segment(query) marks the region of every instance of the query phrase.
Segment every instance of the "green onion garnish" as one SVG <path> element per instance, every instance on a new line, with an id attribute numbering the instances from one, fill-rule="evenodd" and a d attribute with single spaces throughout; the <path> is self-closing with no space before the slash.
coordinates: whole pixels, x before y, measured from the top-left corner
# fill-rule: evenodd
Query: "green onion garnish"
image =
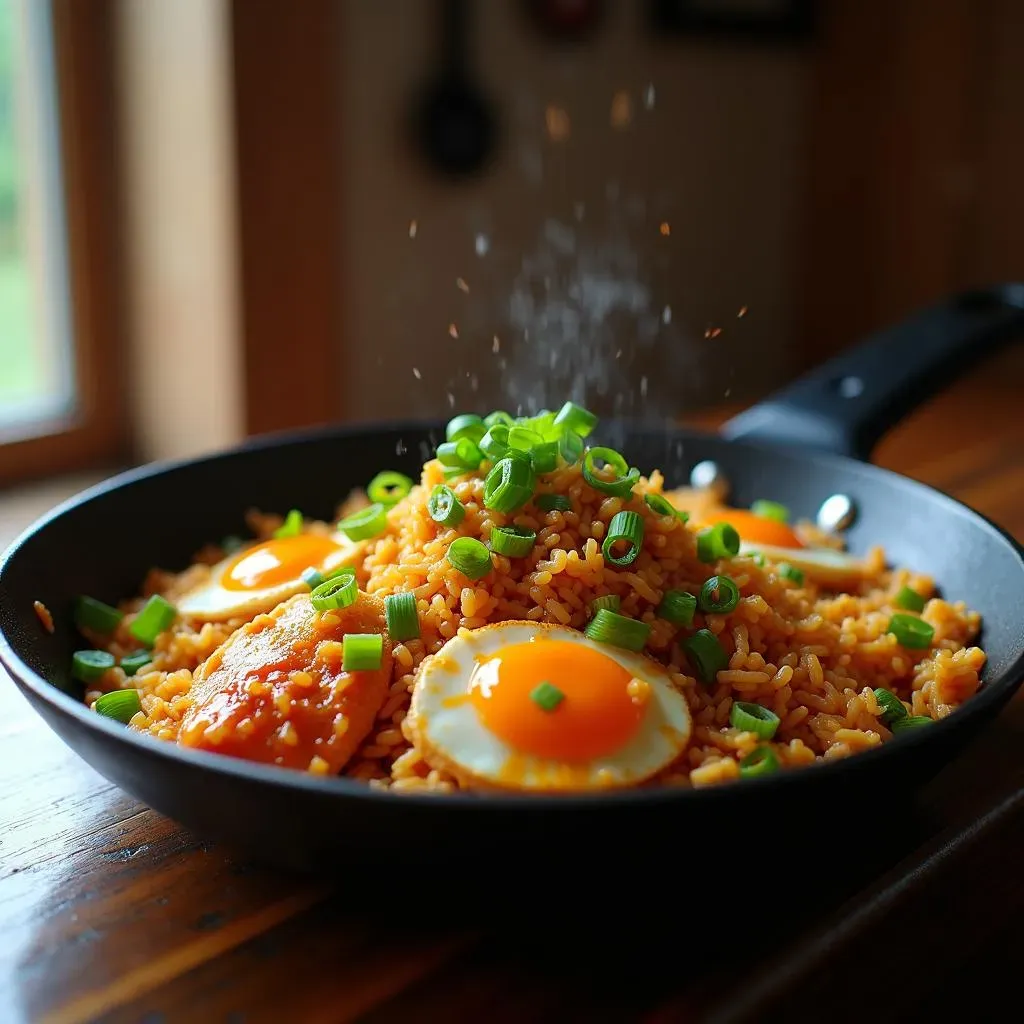
<path id="1" fill-rule="evenodd" d="M 316 569 L 312 567 L 307 567 L 301 574 L 301 578 L 311 591 L 316 590 L 324 581 L 322 574 Z"/>
<path id="2" fill-rule="evenodd" d="M 923 611 L 926 604 L 926 599 L 915 590 L 904 584 L 895 596 L 895 604 L 899 607 L 906 609 L 910 611 L 919 612 Z"/>
<path id="3" fill-rule="evenodd" d="M 535 473 L 540 474 L 552 472 L 557 468 L 559 451 L 557 442 L 544 441 L 534 447 L 530 452 L 530 459 Z"/>
<path id="4" fill-rule="evenodd" d="M 640 552 L 644 533 L 643 521 L 639 514 L 631 511 L 620 511 L 614 515 L 609 525 L 608 532 L 602 544 L 602 551 L 605 559 L 615 565 L 624 567 L 633 563 Z M 628 545 L 622 554 L 615 554 L 615 546 L 620 543 Z"/>
<path id="5" fill-rule="evenodd" d="M 319 584 L 311 593 L 311 601 L 313 608 L 319 611 L 348 607 L 354 603 L 358 595 L 358 586 L 354 569 L 350 566 Z"/>
<path id="6" fill-rule="evenodd" d="M 297 509 L 291 509 L 287 514 L 283 522 L 273 533 L 274 539 L 280 539 L 298 536 L 302 532 L 303 524 L 303 517 L 301 511 Z"/>
<path id="7" fill-rule="evenodd" d="M 648 507 L 658 515 L 675 517 L 684 523 L 688 521 L 689 515 L 687 512 L 676 509 L 663 495 L 655 493 L 644 494 L 644 500 Z"/>
<path id="8" fill-rule="evenodd" d="M 707 684 L 712 684 L 716 681 L 717 673 L 728 666 L 728 657 L 717 637 L 709 629 L 701 629 L 681 642 L 681 646 L 699 678 Z"/>
<path id="9" fill-rule="evenodd" d="M 109 669 L 115 666 L 115 657 L 106 651 L 94 650 L 84 650 L 73 653 L 72 662 L 72 677 L 84 683 L 90 683 L 98 679 Z"/>
<path id="10" fill-rule="evenodd" d="M 383 655 L 383 637 L 379 634 L 359 634 L 352 633 L 344 635 L 343 642 L 342 667 L 344 671 L 372 671 L 380 668 Z"/>
<path id="11" fill-rule="evenodd" d="M 136 616 L 129 627 L 129 631 L 132 636 L 147 648 L 151 648 L 155 642 L 159 634 L 165 630 L 173 623 L 177 616 L 177 611 L 173 605 L 160 595 L 152 595 Z"/>
<path id="12" fill-rule="evenodd" d="M 141 710 L 141 704 L 138 691 L 130 689 L 112 691 L 102 695 L 94 702 L 93 709 L 99 714 L 126 724 L 130 721 L 133 716 Z"/>
<path id="13" fill-rule="evenodd" d="M 464 518 L 466 513 L 465 508 L 458 499 L 454 491 L 446 485 L 439 484 L 434 487 L 428 500 L 428 509 L 431 519 L 440 524 L 451 527 L 457 526 Z"/>
<path id="14" fill-rule="evenodd" d="M 565 495 L 549 493 L 537 495 L 534 500 L 534 504 L 542 511 L 546 512 L 555 511 L 565 512 L 571 510 L 572 506 L 570 499 Z"/>
<path id="15" fill-rule="evenodd" d="M 497 410 L 486 416 L 483 420 L 485 427 L 489 429 L 496 425 L 500 425 L 511 426 L 514 422 L 513 416 L 506 412 L 501 410 Z"/>
<path id="16" fill-rule="evenodd" d="M 639 478 L 639 470 L 630 469 L 622 455 L 613 449 L 605 447 L 594 447 L 587 450 L 583 458 L 582 474 L 587 483 L 595 489 L 604 493 L 620 497 L 631 496 L 633 487 Z M 601 461 L 616 474 L 610 481 L 597 475 L 596 461 Z"/>
<path id="17" fill-rule="evenodd" d="M 709 578 L 703 585 L 701 589 L 698 602 L 702 611 L 717 614 L 726 614 L 732 611 L 737 607 L 740 597 L 740 591 L 735 582 L 728 575 L 717 575 Z"/>
<path id="18" fill-rule="evenodd" d="M 597 425 L 598 417 L 585 408 L 567 400 L 553 420 L 555 426 L 569 429 L 582 438 L 587 437 Z"/>
<path id="19" fill-rule="evenodd" d="M 762 553 L 753 551 L 747 551 L 747 557 L 751 558 L 755 565 L 762 568 L 766 565 L 766 561 L 765 557 Z"/>
<path id="20" fill-rule="evenodd" d="M 544 443 L 544 438 L 540 433 L 528 427 L 516 425 L 509 429 L 508 440 L 509 447 L 528 454 L 537 446 Z"/>
<path id="21" fill-rule="evenodd" d="M 543 710 L 549 712 L 554 711 L 563 700 L 565 696 L 563 692 L 548 681 L 541 681 L 530 693 L 530 699 Z"/>
<path id="22" fill-rule="evenodd" d="M 905 647 L 915 649 L 924 649 L 929 647 L 934 636 L 934 628 L 926 622 L 912 615 L 897 613 L 892 615 L 888 624 L 887 631 L 895 636 L 898 643 Z"/>
<path id="23" fill-rule="evenodd" d="M 420 633 L 420 627 L 417 610 L 416 595 L 411 592 L 403 592 L 386 596 L 384 600 L 384 607 L 388 632 L 392 640 L 399 642 L 419 637 Z"/>
<path id="24" fill-rule="evenodd" d="M 767 708 L 753 702 L 735 701 L 730 711 L 730 724 L 741 731 L 753 733 L 762 739 L 771 739 L 775 734 L 780 724 L 780 717 Z"/>
<path id="25" fill-rule="evenodd" d="M 803 584 L 805 580 L 805 575 L 803 571 L 797 567 L 787 562 L 783 562 L 778 564 L 778 573 L 781 577 L 789 580 L 799 586 Z"/>
<path id="26" fill-rule="evenodd" d="M 374 502 L 337 523 L 337 529 L 344 533 L 350 540 L 355 541 L 373 538 L 384 532 L 387 526 L 387 510 L 384 505 L 378 502 Z"/>
<path id="27" fill-rule="evenodd" d="M 788 522 L 790 514 L 787 507 L 779 503 L 768 500 L 760 499 L 753 502 L 750 509 L 753 514 L 759 517 L 776 521 L 782 523 Z"/>
<path id="28" fill-rule="evenodd" d="M 594 599 L 591 603 L 591 610 L 595 614 L 602 609 L 608 610 L 617 613 L 621 605 L 621 599 L 619 595 L 613 594 L 607 594 Z"/>
<path id="29" fill-rule="evenodd" d="M 577 434 L 570 430 L 564 430 L 558 439 L 559 454 L 567 465 L 575 465 L 583 455 L 585 445 L 583 439 Z"/>
<path id="30" fill-rule="evenodd" d="M 384 471 L 379 473 L 372 479 L 367 488 L 367 495 L 371 503 L 379 503 L 386 506 L 392 505 L 408 495 L 414 485 L 413 481 L 407 476 L 396 471 Z"/>
<path id="31" fill-rule="evenodd" d="M 484 504 L 487 509 L 506 514 L 514 513 L 532 498 L 535 484 L 535 474 L 529 462 L 521 457 L 506 456 L 500 459 L 492 468 L 485 479 L 484 492 Z"/>
<path id="32" fill-rule="evenodd" d="M 624 616 L 605 608 L 600 608 L 595 614 L 585 629 L 586 636 L 595 641 L 608 644 L 636 652 L 643 650 L 651 629 L 650 625 L 642 621 Z"/>
<path id="33" fill-rule="evenodd" d="M 123 619 L 123 613 L 111 606 L 88 596 L 82 596 L 77 599 L 74 610 L 74 623 L 80 629 L 86 628 L 101 634 L 109 634 L 113 632 Z"/>
<path id="34" fill-rule="evenodd" d="M 697 598 L 688 592 L 680 590 L 668 590 L 664 595 L 656 610 L 656 615 L 661 618 L 676 625 L 688 627 L 692 625 L 697 606 Z"/>
<path id="35" fill-rule="evenodd" d="M 455 441 L 448 441 L 441 444 L 437 447 L 436 456 L 443 466 L 447 468 L 465 471 L 476 469 L 482 460 L 483 454 L 477 444 L 467 437 L 463 437 Z"/>
<path id="36" fill-rule="evenodd" d="M 446 440 L 450 442 L 456 441 L 464 437 L 477 444 L 486 432 L 487 428 L 482 418 L 474 414 L 461 414 L 451 419 L 446 428 Z"/>
<path id="37" fill-rule="evenodd" d="M 481 578 L 491 571 L 492 565 L 490 551 L 482 542 L 474 538 L 466 537 L 459 537 L 451 543 L 446 554 L 450 565 L 471 580 L 476 580 Z"/>
<path id="38" fill-rule="evenodd" d="M 738 553 L 740 546 L 740 536 L 732 525 L 724 522 L 720 522 L 699 532 L 697 538 L 697 554 L 700 561 L 710 563 L 720 559 L 733 557 Z"/>
<path id="39" fill-rule="evenodd" d="M 514 525 L 508 526 L 496 526 L 492 528 L 490 536 L 490 546 L 492 551 L 499 554 L 515 558 L 524 557 L 532 551 L 537 535 L 535 531 Z"/>
<path id="40" fill-rule="evenodd" d="M 894 720 L 890 726 L 891 731 L 895 733 L 915 728 L 932 724 L 933 720 L 929 716 L 914 715 Z"/>
<path id="41" fill-rule="evenodd" d="M 123 657 L 120 661 L 120 666 L 127 676 L 133 676 L 142 668 L 150 663 L 152 659 L 152 654 L 147 651 L 137 651 Z"/>
<path id="42" fill-rule="evenodd" d="M 876 688 L 872 691 L 881 710 L 881 719 L 883 723 L 890 726 L 899 719 L 906 718 L 908 714 L 904 705 L 897 695 L 884 688 Z"/>
<path id="43" fill-rule="evenodd" d="M 776 756 L 770 747 L 760 746 L 739 761 L 739 769 L 741 778 L 751 778 L 772 773 L 778 770 L 780 766 Z"/>
<path id="44" fill-rule="evenodd" d="M 490 427 L 479 442 L 479 447 L 484 456 L 493 462 L 505 456 L 510 448 L 508 442 L 510 429 L 507 424 L 499 423 Z"/>

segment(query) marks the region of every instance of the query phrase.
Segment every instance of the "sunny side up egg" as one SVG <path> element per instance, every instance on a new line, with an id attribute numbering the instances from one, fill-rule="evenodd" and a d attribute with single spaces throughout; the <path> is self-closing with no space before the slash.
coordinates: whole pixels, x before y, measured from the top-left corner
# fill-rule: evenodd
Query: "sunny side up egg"
<path id="1" fill-rule="evenodd" d="M 635 786 L 671 765 L 687 747 L 692 725 L 687 703 L 662 666 L 639 654 L 595 642 L 571 628 L 527 621 L 508 621 L 459 633 L 419 666 L 407 723 L 416 748 L 429 766 L 449 772 L 465 786 L 526 791 L 576 792 Z"/>
<path id="2" fill-rule="evenodd" d="M 354 542 L 341 533 L 324 534 L 307 532 L 295 536 L 272 539 L 244 549 L 212 566 L 205 579 L 174 600 L 179 613 L 188 618 L 214 622 L 239 617 L 248 617 L 269 611 L 288 598 L 308 588 L 301 575 L 309 567 L 324 575 L 343 566 L 353 564 L 365 551 L 366 541 Z"/>

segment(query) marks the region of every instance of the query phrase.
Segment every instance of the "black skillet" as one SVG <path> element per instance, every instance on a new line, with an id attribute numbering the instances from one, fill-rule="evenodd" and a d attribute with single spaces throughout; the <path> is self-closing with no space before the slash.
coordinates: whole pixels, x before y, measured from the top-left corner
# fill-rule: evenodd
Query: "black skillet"
<path id="1" fill-rule="evenodd" d="M 344 778 L 321 778 L 196 752 L 138 736 L 84 708 L 68 673 L 72 651 L 81 645 L 71 625 L 70 603 L 83 592 L 111 602 L 135 591 L 149 566 L 183 567 L 204 541 L 243 531 L 243 514 L 249 506 L 329 517 L 339 498 L 384 467 L 415 473 L 440 425 L 363 425 L 260 439 L 215 457 L 134 470 L 93 488 L 49 513 L 22 535 L 0 561 L 0 659 L 31 704 L 63 739 L 97 770 L 136 797 L 194 830 L 266 861 L 315 869 L 370 862 L 385 872 L 436 859 L 458 880 L 497 857 L 522 856 L 524 867 L 556 855 L 588 866 L 605 859 L 633 872 L 665 859 L 690 872 L 711 872 L 726 849 L 763 860 L 766 849 L 796 850 L 796 837 L 855 846 L 864 822 L 881 822 L 880 809 L 907 800 L 1005 705 L 1024 677 L 1024 559 L 1020 546 L 981 515 L 926 486 L 858 461 L 899 417 L 966 368 L 987 348 L 1024 331 L 1024 284 L 959 297 L 887 330 L 727 424 L 721 436 L 646 425 L 617 424 L 631 465 L 663 468 L 669 484 L 684 484 L 696 462 L 712 459 L 732 484 L 732 499 L 741 506 L 761 496 L 783 502 L 801 516 L 813 516 L 827 496 L 847 494 L 859 512 L 848 536 L 853 552 L 881 543 L 892 561 L 932 574 L 945 594 L 981 611 L 988 659 L 982 691 L 951 717 L 846 760 L 708 790 L 657 789 L 587 797 L 390 795 Z M 53 610 L 57 633 L 47 636 L 32 610 L 36 598 Z"/>

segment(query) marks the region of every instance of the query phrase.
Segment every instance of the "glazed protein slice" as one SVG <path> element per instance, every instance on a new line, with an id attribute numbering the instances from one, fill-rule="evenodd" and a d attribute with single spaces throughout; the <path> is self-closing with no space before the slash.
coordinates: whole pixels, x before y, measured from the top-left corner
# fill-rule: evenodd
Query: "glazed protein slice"
<path id="1" fill-rule="evenodd" d="M 182 745 L 255 761 L 332 775 L 340 771 L 369 732 L 386 695 L 392 670 L 382 602 L 362 593 L 351 606 L 320 612 L 313 608 L 309 594 L 299 594 L 239 629 L 195 671 L 192 690 L 193 704 L 185 714 L 177 741 Z M 382 652 L 378 666 L 350 672 L 343 667 L 344 637 L 349 634 L 382 636 Z"/>

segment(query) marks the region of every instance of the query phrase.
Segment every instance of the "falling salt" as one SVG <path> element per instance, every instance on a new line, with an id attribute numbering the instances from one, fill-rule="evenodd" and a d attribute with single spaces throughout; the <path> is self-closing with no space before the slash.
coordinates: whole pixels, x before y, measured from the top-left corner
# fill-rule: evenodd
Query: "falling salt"
<path id="1" fill-rule="evenodd" d="M 477 392 L 479 385 L 479 381 L 478 377 L 474 373 L 469 379 L 470 390 L 473 392 Z"/>
<path id="2" fill-rule="evenodd" d="M 417 220 L 411 220 L 409 226 L 408 231 L 408 235 L 410 239 L 416 238 L 417 232 Z"/>
<path id="3" fill-rule="evenodd" d="M 482 233 L 478 233 L 475 237 L 475 252 L 478 257 L 483 257 L 488 253 L 490 245 L 488 237 Z"/>
<path id="4" fill-rule="evenodd" d="M 408 449 L 404 441 L 405 440 L 400 439 L 396 445 L 396 455 L 401 456 L 407 453 Z"/>
<path id="5" fill-rule="evenodd" d="M 666 305 L 662 312 L 662 320 L 663 324 L 668 325 L 672 322 L 672 311 L 670 306 Z"/>
<path id="6" fill-rule="evenodd" d="M 583 220 L 585 212 L 585 204 L 582 202 L 575 202 L 573 205 L 573 211 L 575 219 L 580 222 Z"/>
<path id="7" fill-rule="evenodd" d="M 497 335 L 494 335 L 492 343 L 492 353 L 497 354 L 500 350 L 500 341 Z"/>
<path id="8" fill-rule="evenodd" d="M 453 393 L 447 391 L 446 397 L 448 404 L 450 408 L 454 408 L 455 404 L 455 397 Z"/>
<path id="9" fill-rule="evenodd" d="M 414 376 L 417 380 L 421 380 L 422 376 L 420 371 L 417 367 L 412 367 L 412 372 Z"/>
<path id="10" fill-rule="evenodd" d="M 647 110 L 650 110 L 654 108 L 656 97 L 654 83 L 649 83 L 646 88 L 644 95 L 644 105 Z"/>
<path id="11" fill-rule="evenodd" d="M 459 335 L 458 329 L 456 325 L 453 323 L 448 326 L 448 332 L 449 336 L 453 339 L 458 339 Z"/>
<path id="12" fill-rule="evenodd" d="M 748 307 L 744 304 L 737 313 L 737 318 L 742 318 L 746 315 L 748 311 Z"/>
<path id="13" fill-rule="evenodd" d="M 456 285 L 458 289 L 465 293 L 469 293 L 469 287 L 466 281 L 461 277 L 456 278 Z"/>
<path id="14" fill-rule="evenodd" d="M 641 397 L 646 397 L 648 388 L 648 379 L 646 376 L 642 376 L 640 382 L 640 391 Z"/>
<path id="15" fill-rule="evenodd" d="M 615 354 L 615 359 L 617 360 L 621 358 L 622 354 L 622 349 L 618 349 Z"/>

